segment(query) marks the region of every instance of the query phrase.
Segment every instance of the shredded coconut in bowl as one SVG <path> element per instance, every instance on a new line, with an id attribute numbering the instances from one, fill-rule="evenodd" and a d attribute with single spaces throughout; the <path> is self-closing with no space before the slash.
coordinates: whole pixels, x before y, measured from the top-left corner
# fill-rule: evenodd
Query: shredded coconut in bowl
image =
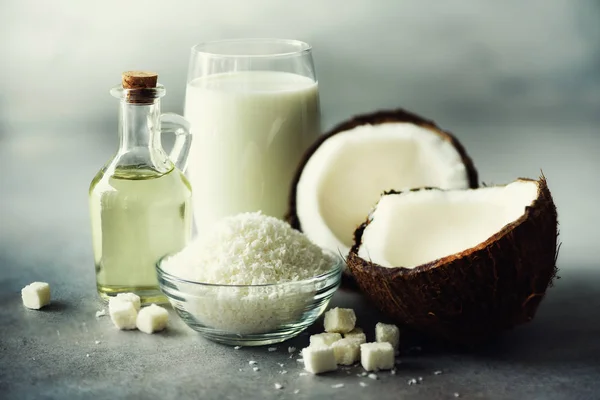
<path id="1" fill-rule="evenodd" d="M 258 211 L 227 217 L 218 222 L 202 242 L 195 240 L 179 253 L 164 260 L 162 266 L 165 271 L 186 280 L 205 283 L 229 285 L 256 285 L 289 282 L 306 279 L 326 273 L 332 266 L 334 261 L 318 246 L 314 244 L 302 233 L 292 228 L 289 224 L 276 218 L 264 215 Z"/>
<path id="2" fill-rule="evenodd" d="M 298 282 L 327 273 L 334 267 L 336 260 L 312 242 L 303 234 L 281 220 L 257 212 L 240 214 L 225 218 L 215 225 L 203 241 L 194 241 L 180 252 L 163 260 L 161 267 L 167 273 L 188 281 L 219 285 L 266 285 L 282 283 L 287 285 L 234 287 L 185 284 L 185 310 L 204 326 L 238 334 L 255 334 L 275 331 L 283 325 L 296 323 L 306 311 L 311 309 L 316 292 L 323 288 L 324 282 L 308 283 Z"/>
<path id="3" fill-rule="evenodd" d="M 253 334 L 270 332 L 286 324 L 293 324 L 298 321 L 313 301 L 315 293 L 315 285 L 293 285 L 280 287 L 234 287 L 230 288 L 222 287 L 204 287 L 194 293 L 195 297 L 188 299 L 186 310 L 205 326 L 224 331 L 239 334 Z"/>

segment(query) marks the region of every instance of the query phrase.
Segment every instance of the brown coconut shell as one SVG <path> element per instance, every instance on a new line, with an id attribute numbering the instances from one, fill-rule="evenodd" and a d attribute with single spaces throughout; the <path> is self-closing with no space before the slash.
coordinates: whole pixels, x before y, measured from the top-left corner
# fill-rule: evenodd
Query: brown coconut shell
<path id="1" fill-rule="evenodd" d="M 386 268 L 359 257 L 358 252 L 365 227 L 369 224 L 369 219 L 355 231 L 355 242 L 346 261 L 360 289 L 377 308 L 397 323 L 408 326 L 432 337 L 464 345 L 474 345 L 485 341 L 505 330 L 532 320 L 540 303 L 557 272 L 557 211 L 544 176 L 538 180 L 538 197 L 519 219 L 505 226 L 497 233 L 477 246 L 411 269 L 401 267 Z"/>
<path id="2" fill-rule="evenodd" d="M 352 118 L 339 124 L 326 134 L 320 136 L 306 151 L 297 168 L 294 178 L 293 178 L 288 201 L 288 210 L 285 217 L 286 221 L 295 229 L 302 231 L 302 227 L 297 214 L 297 186 L 304 168 L 311 157 L 324 142 L 331 137 L 339 133 L 350 130 L 358 126 L 365 125 L 375 125 L 389 123 L 408 122 L 426 128 L 437 134 L 445 140 L 451 143 L 456 149 L 460 155 L 467 170 L 470 189 L 478 187 L 478 176 L 472 160 L 467 153 L 465 149 L 455 136 L 451 133 L 438 127 L 433 121 L 424 118 L 418 115 L 402 109 L 396 109 L 394 110 L 383 110 L 372 113 L 359 115 Z"/>

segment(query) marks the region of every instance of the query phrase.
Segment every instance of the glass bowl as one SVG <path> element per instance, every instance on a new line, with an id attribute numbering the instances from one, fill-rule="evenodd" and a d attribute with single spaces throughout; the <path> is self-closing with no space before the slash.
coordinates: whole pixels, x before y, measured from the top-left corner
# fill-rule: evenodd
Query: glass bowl
<path id="1" fill-rule="evenodd" d="M 331 254 L 332 264 L 330 270 L 324 274 L 304 280 L 274 284 L 256 285 L 220 285 L 191 281 L 179 278 L 161 269 L 162 259 L 157 265 L 156 269 L 160 288 L 178 314 L 188 326 L 197 331 L 210 340 L 231 345 L 250 346 L 257 346 L 281 342 L 296 336 L 312 324 L 325 310 L 332 296 L 340 284 L 345 261 L 340 257 Z"/>

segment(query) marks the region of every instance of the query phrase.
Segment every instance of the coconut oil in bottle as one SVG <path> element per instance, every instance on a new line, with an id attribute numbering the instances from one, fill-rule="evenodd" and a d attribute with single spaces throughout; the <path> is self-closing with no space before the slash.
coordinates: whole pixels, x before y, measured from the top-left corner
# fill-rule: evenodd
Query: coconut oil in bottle
<path id="1" fill-rule="evenodd" d="M 191 204 L 191 187 L 183 173 L 190 142 L 189 127 L 183 118 L 174 114 L 160 115 L 159 99 L 164 93 L 162 86 L 156 86 L 156 74 L 134 72 L 124 74 L 122 87 L 113 88 L 112 94 L 120 99 L 120 146 L 118 152 L 100 171 L 92 181 L 89 192 L 92 233 L 97 289 L 101 297 L 106 299 L 119 293 L 130 292 L 138 294 L 144 303 L 161 303 L 167 301 L 159 290 L 155 264 L 166 255 L 180 251 L 189 241 L 191 234 L 192 215 Z M 174 150 L 170 157 L 163 151 L 160 140 L 161 121 L 164 130 L 173 130 L 177 135 Z"/>

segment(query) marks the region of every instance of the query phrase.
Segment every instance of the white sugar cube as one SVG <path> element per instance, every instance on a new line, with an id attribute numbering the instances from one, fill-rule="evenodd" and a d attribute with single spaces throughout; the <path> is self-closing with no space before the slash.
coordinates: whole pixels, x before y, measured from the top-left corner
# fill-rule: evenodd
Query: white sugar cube
<path id="1" fill-rule="evenodd" d="M 335 359 L 338 365 L 351 365 L 358 361 L 360 357 L 360 344 L 358 341 L 351 338 L 345 338 L 338 341 L 334 342 L 331 346 L 333 350 Z"/>
<path id="2" fill-rule="evenodd" d="M 48 283 L 42 282 L 34 282 L 22 288 L 21 292 L 23 304 L 26 307 L 30 309 L 39 309 L 49 304 L 51 299 L 50 287 Z"/>
<path id="3" fill-rule="evenodd" d="M 109 314 L 111 319 L 113 323 L 118 329 L 125 330 L 129 330 L 136 329 L 137 310 L 132 302 L 128 301 L 123 301 L 112 299 L 109 303 Z"/>
<path id="4" fill-rule="evenodd" d="M 330 310 L 325 313 L 324 322 L 325 331 L 328 332 L 346 333 L 351 331 L 354 329 L 356 321 L 356 316 L 354 310 L 350 309 L 339 308 L 335 308 Z"/>
<path id="5" fill-rule="evenodd" d="M 366 343 L 360 345 L 361 359 L 361 364 L 366 371 L 373 371 L 391 369 L 394 367 L 394 350 L 392 346 L 389 342 L 379 342 L 375 343 Z"/>
<path id="6" fill-rule="evenodd" d="M 358 342 L 359 344 L 366 343 L 366 336 L 363 331 L 363 329 L 359 327 L 355 327 L 352 331 L 349 332 L 344 334 L 344 338 L 352 339 Z"/>
<path id="7" fill-rule="evenodd" d="M 323 333 L 310 336 L 310 346 L 329 346 L 335 342 L 342 339 L 341 334 L 337 333 Z"/>
<path id="8" fill-rule="evenodd" d="M 115 299 L 119 301 L 127 301 L 132 303 L 138 313 L 141 307 L 141 300 L 139 296 L 133 293 L 119 293 L 115 297 L 110 299 L 111 301 Z"/>
<path id="9" fill-rule="evenodd" d="M 376 342 L 387 342 L 391 344 L 394 349 L 397 349 L 399 345 L 399 341 L 400 335 L 399 328 L 395 325 L 389 324 L 385 324 L 380 322 L 376 324 L 375 330 Z"/>
<path id="10" fill-rule="evenodd" d="M 312 346 L 312 345 L 302 350 L 302 354 L 306 371 L 310 372 L 314 374 L 318 374 L 329 371 L 333 371 L 337 369 L 337 366 L 333 349 L 328 346 Z"/>
<path id="11" fill-rule="evenodd" d="M 151 305 L 140 310 L 137 317 L 136 324 L 137 328 L 141 331 L 145 333 L 151 334 L 162 330 L 166 327 L 169 317 L 168 311 L 165 309 L 155 304 L 151 304 Z"/>

